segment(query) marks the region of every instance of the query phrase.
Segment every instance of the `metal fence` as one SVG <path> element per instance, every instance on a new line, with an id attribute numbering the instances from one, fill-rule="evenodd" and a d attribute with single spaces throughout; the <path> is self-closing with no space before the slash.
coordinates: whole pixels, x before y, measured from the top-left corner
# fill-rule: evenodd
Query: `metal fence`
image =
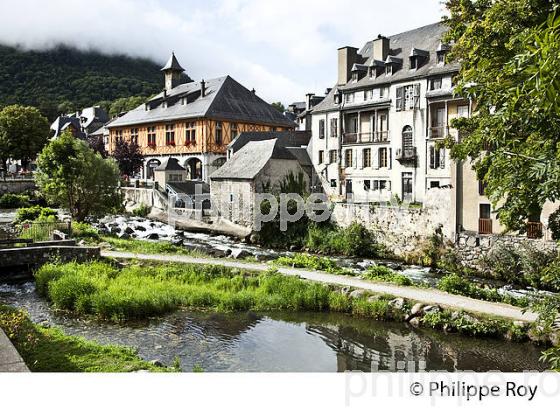
<path id="1" fill-rule="evenodd" d="M 58 221 L 54 222 L 27 222 L 16 225 L 13 235 L 15 235 L 15 239 L 29 239 L 35 241 L 46 241 L 56 239 L 67 239 L 71 237 L 72 230 L 71 227 L 71 222 L 65 222 Z"/>

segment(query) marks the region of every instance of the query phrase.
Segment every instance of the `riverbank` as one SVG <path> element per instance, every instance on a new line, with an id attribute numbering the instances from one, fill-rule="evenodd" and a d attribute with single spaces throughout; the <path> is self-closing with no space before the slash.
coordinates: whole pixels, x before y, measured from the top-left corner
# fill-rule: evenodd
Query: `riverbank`
<path id="1" fill-rule="evenodd" d="M 46 328 L 32 322 L 25 312 L 11 307 L 0 305 L 0 327 L 7 335 L 23 359 L 28 368 L 33 372 L 131 372 L 143 370 L 156 372 L 171 371 L 172 369 L 161 367 L 143 360 L 130 348 L 112 345 L 103 346 L 80 337 L 66 335 L 61 331 L 55 328 Z"/>
<path id="2" fill-rule="evenodd" d="M 518 321 L 533 322 L 537 319 L 538 315 L 520 308 L 499 303 L 477 300 L 458 295 L 453 295 L 433 289 L 403 287 L 386 283 L 377 283 L 364 281 L 350 276 L 332 274 L 324 272 L 284 267 L 277 267 L 276 270 L 283 275 L 294 276 L 321 283 L 345 287 L 350 287 L 380 294 L 384 294 L 413 300 L 427 304 L 443 306 L 458 310 L 462 310 L 473 313 L 500 317 L 509 320 Z M 127 252 L 101 251 L 102 256 L 120 259 L 135 259 L 147 261 L 182 263 L 204 265 L 212 265 L 263 272 L 270 270 L 270 266 L 264 263 L 250 262 L 211 258 L 201 258 L 179 255 L 140 254 Z"/>

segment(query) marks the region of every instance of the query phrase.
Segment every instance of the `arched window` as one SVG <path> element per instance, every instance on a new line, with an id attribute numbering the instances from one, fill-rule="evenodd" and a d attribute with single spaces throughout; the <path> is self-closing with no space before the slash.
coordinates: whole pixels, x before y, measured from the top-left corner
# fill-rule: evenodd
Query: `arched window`
<path id="1" fill-rule="evenodd" d="M 408 125 L 403 128 L 402 135 L 402 148 L 403 150 L 412 149 L 413 147 L 413 131 L 411 126 Z"/>
<path id="2" fill-rule="evenodd" d="M 161 165 L 161 161 L 160 161 L 156 159 L 152 159 L 148 161 L 146 167 L 146 178 L 149 179 L 153 179 L 154 175 L 154 169 L 160 165 Z"/>

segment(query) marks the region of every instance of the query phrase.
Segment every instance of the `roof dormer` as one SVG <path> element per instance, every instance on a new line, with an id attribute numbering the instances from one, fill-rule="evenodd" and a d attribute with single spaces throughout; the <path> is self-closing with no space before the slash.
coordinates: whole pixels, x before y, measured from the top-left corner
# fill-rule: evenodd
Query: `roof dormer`
<path id="1" fill-rule="evenodd" d="M 385 65 L 384 61 L 383 61 L 372 59 L 369 65 L 368 70 L 368 75 L 372 78 L 376 78 L 383 73 L 385 69 Z"/>
<path id="2" fill-rule="evenodd" d="M 389 55 L 386 60 L 385 63 L 385 74 L 389 76 L 394 74 L 396 71 L 402 67 L 403 60 L 400 58 L 393 56 Z"/>
<path id="3" fill-rule="evenodd" d="M 429 60 L 429 51 L 423 50 L 416 48 L 413 47 L 409 56 L 409 60 L 410 66 L 408 67 L 412 70 L 418 69 L 419 68 Z"/>
<path id="4" fill-rule="evenodd" d="M 351 73 L 351 78 L 353 82 L 356 82 L 363 78 L 366 74 L 368 70 L 368 66 L 361 64 L 355 64 L 352 66 Z"/>
<path id="5" fill-rule="evenodd" d="M 437 63 L 442 65 L 445 64 L 445 57 L 448 52 L 451 48 L 449 44 L 441 42 L 440 43 L 436 50 L 437 59 Z"/>

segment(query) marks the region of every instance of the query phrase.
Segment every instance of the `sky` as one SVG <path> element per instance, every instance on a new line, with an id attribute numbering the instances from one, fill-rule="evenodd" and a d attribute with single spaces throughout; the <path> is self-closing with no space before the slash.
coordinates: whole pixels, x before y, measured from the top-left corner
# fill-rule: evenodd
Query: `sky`
<path id="1" fill-rule="evenodd" d="M 439 21 L 444 12 L 441 0 L 139 0 L 0 0 L 0 42 L 32 49 L 46 49 L 62 43 L 85 49 L 96 49 L 109 53 L 119 53 L 150 58 L 163 65 L 173 50 L 190 77 L 196 80 L 218 77 L 228 74 L 269 102 L 278 101 L 288 104 L 294 101 L 303 101 L 306 93 L 324 94 L 326 88 L 335 85 L 337 73 L 337 48 L 348 45 L 361 48 L 365 42 L 382 34 L 387 36 Z"/>

